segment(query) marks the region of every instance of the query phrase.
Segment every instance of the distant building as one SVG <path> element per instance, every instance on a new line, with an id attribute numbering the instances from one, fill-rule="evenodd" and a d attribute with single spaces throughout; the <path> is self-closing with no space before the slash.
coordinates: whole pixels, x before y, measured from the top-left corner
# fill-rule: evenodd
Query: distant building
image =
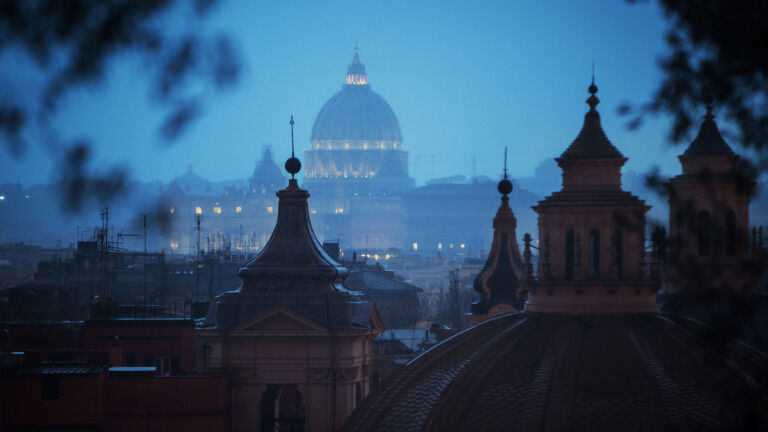
<path id="1" fill-rule="evenodd" d="M 267 146 L 246 185 L 227 187 L 222 194 L 211 194 L 204 180 L 189 170 L 182 179 L 175 181 L 161 194 L 159 204 L 163 213 L 167 214 L 170 225 L 167 248 L 174 252 L 188 254 L 195 254 L 198 246 L 198 233 L 197 221 L 199 217 L 201 226 L 199 244 L 201 251 L 228 249 L 255 252 L 261 250 L 269 239 L 269 233 L 276 219 L 277 201 L 274 192 L 285 180 L 273 158 L 271 151 Z M 198 188 L 183 187 L 179 184 L 198 185 Z"/>

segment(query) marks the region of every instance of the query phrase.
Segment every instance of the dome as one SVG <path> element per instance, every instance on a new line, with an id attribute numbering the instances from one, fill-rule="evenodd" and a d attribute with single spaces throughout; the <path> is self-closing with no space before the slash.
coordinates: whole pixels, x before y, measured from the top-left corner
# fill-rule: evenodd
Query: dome
<path id="1" fill-rule="evenodd" d="M 315 121 L 310 140 L 343 140 L 402 141 L 398 120 L 387 102 L 380 96 L 371 90 L 368 84 L 364 66 L 360 62 L 356 48 L 353 63 L 349 66 L 345 85 L 321 109 Z"/>
<path id="2" fill-rule="evenodd" d="M 767 400 L 758 387 L 768 363 L 763 355 L 731 340 L 718 347 L 706 341 L 709 334 L 700 323 L 685 319 L 651 314 L 616 316 L 593 315 L 580 317 L 549 314 L 530 314 L 526 312 L 503 315 L 480 323 L 442 342 L 414 359 L 372 393 L 346 422 L 343 431 L 493 430 L 497 431 L 562 430 L 622 431 L 637 430 L 763 430 L 767 419 L 763 411 Z"/>
<path id="3" fill-rule="evenodd" d="M 312 132 L 311 140 L 341 140 L 402 141 L 399 123 L 394 113 L 386 101 L 380 96 L 371 90 L 368 85 L 344 85 L 343 89 L 332 97 L 322 108 L 315 121 Z"/>

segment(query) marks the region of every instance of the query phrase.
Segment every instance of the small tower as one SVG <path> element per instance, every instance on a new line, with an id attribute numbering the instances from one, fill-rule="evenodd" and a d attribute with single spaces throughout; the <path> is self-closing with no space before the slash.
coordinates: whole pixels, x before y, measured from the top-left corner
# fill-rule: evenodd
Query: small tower
<path id="1" fill-rule="evenodd" d="M 594 77 L 586 101 L 590 108 L 585 116 L 583 126 L 577 137 L 556 161 L 562 169 L 562 189 L 545 198 L 532 208 L 539 214 L 540 257 L 537 279 L 531 284 L 527 310 L 531 312 L 568 313 L 632 313 L 656 311 L 655 298 L 655 285 L 647 277 L 644 248 L 645 214 L 650 208 L 641 200 L 621 188 L 621 168 L 627 160 L 607 138 L 601 126 L 600 113 L 595 109 L 599 102 Z"/>
<path id="2" fill-rule="evenodd" d="M 666 185 L 669 191 L 669 230 L 671 266 L 666 276 L 669 280 L 664 289 L 669 293 L 691 293 L 711 291 L 741 291 L 744 287 L 738 275 L 745 273 L 740 271 L 730 272 L 738 267 L 738 263 L 747 257 L 749 244 L 749 209 L 750 197 L 754 184 L 738 171 L 739 158 L 722 137 L 715 121 L 712 106 L 708 104 L 706 113 L 697 136 L 679 158 L 682 166 L 682 174 L 671 179 Z M 674 277 L 691 268 L 699 268 L 693 272 L 699 277 Z"/>
<path id="3" fill-rule="evenodd" d="M 470 320 L 473 324 L 498 315 L 510 312 L 523 310 L 526 298 L 523 283 L 525 276 L 516 237 L 517 220 L 509 204 L 508 194 L 512 192 L 513 186 L 507 176 L 506 160 L 507 156 L 505 147 L 504 175 L 497 188 L 502 195 L 501 204 L 493 220 L 494 234 L 490 252 L 485 265 L 474 281 L 474 289 L 479 295 L 480 299 L 472 304 Z"/>
<path id="4" fill-rule="evenodd" d="M 241 288 L 218 295 L 199 333 L 208 370 L 229 376 L 232 394 L 231 427 L 233 431 L 259 430 L 336 431 L 370 390 L 373 371 L 372 339 L 384 329 L 374 305 L 364 300 L 361 293 L 349 290 L 344 284 L 349 272 L 326 253 L 315 236 L 311 225 L 307 202 L 310 193 L 300 188 L 295 176 L 301 169 L 301 162 L 294 155 L 292 141 L 292 155 L 284 165 L 290 176 L 288 187 L 277 192 L 279 199 L 277 222 L 269 241 L 260 253 L 237 272 L 242 280 Z M 293 120 L 291 116 L 291 133 L 293 138 Z"/>

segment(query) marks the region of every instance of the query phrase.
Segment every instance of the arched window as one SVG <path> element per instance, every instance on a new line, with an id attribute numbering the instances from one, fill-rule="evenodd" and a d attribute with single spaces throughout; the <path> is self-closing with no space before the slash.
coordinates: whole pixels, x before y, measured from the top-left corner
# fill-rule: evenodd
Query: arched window
<path id="1" fill-rule="evenodd" d="M 675 218 L 676 227 L 675 242 L 675 247 L 677 251 L 682 251 L 684 244 L 684 214 L 682 210 L 677 210 Z"/>
<path id="2" fill-rule="evenodd" d="M 737 244 L 738 240 L 737 238 L 735 222 L 735 214 L 733 210 L 728 210 L 726 214 L 726 236 L 725 240 L 726 250 L 726 254 L 729 256 L 736 256 L 738 247 Z"/>
<path id="3" fill-rule="evenodd" d="M 707 210 L 702 210 L 698 214 L 697 229 L 698 256 L 705 257 L 710 255 L 710 239 L 711 237 L 710 214 Z"/>
<path id="4" fill-rule="evenodd" d="M 298 432 L 304 432 L 305 428 L 304 403 L 302 394 L 294 383 L 287 385 L 269 385 L 262 395 L 261 406 L 261 432 L 285 431 Z"/>
<path id="5" fill-rule="evenodd" d="M 615 259 L 616 261 L 616 272 L 618 280 L 623 278 L 624 249 L 623 246 L 623 231 L 616 229 L 614 236 Z"/>
<path id="6" fill-rule="evenodd" d="M 565 235 L 565 278 L 568 280 L 574 280 L 574 260 L 575 242 L 574 233 L 573 229 L 567 229 Z"/>
<path id="7" fill-rule="evenodd" d="M 598 230 L 594 229 L 590 231 L 589 238 L 589 272 L 590 278 L 594 279 L 598 279 L 600 276 L 600 235 Z"/>

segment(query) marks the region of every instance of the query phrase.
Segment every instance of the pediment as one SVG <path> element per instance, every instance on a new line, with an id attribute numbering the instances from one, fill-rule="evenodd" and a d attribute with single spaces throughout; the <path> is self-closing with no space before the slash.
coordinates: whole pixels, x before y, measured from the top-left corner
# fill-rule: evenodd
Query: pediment
<path id="1" fill-rule="evenodd" d="M 267 313 L 238 325 L 232 330 L 246 332 L 295 332 L 318 331 L 326 331 L 325 327 L 287 308 L 279 307 Z"/>

